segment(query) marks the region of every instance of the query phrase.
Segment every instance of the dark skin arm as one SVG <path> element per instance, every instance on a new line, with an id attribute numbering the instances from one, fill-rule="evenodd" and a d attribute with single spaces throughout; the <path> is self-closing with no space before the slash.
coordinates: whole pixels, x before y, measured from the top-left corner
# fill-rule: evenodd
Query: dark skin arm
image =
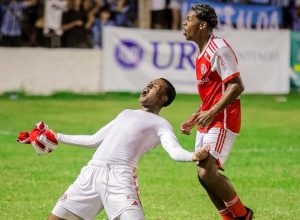
<path id="1" fill-rule="evenodd" d="M 210 109 L 206 111 L 201 111 L 197 110 L 190 118 L 183 123 L 181 125 L 180 130 L 181 130 L 183 134 L 190 134 L 190 130 L 196 125 L 207 126 L 214 120 L 215 115 L 219 112 L 223 110 L 235 100 L 239 97 L 244 90 L 244 86 L 242 81 L 240 77 L 238 76 L 234 78 L 227 82 L 227 88 L 225 92 L 219 101 Z"/>
<path id="2" fill-rule="evenodd" d="M 199 106 L 196 111 L 197 112 L 193 113 L 191 117 L 190 117 L 180 125 L 180 129 L 183 134 L 189 135 L 192 129 L 196 124 L 195 119 L 196 121 L 197 115 L 200 111 L 201 106 Z"/>

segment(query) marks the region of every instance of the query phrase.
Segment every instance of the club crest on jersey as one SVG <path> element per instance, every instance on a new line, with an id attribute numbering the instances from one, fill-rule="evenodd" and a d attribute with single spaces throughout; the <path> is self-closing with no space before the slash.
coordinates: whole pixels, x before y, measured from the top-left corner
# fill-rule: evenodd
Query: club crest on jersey
<path id="1" fill-rule="evenodd" d="M 207 71 L 206 65 L 205 64 L 201 64 L 200 71 L 201 69 L 201 74 L 204 75 Z"/>

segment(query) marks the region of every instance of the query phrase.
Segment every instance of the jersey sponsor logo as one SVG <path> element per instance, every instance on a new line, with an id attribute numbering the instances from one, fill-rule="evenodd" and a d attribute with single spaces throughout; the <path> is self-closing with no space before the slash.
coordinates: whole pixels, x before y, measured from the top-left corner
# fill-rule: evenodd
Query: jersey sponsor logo
<path id="1" fill-rule="evenodd" d="M 199 84 L 202 85 L 207 82 L 209 81 L 209 77 L 206 77 L 200 80 L 198 80 L 198 86 Z"/>
<path id="2" fill-rule="evenodd" d="M 205 64 L 201 64 L 200 71 L 201 69 L 201 74 L 203 75 L 207 72 L 207 68 Z"/>
<path id="3" fill-rule="evenodd" d="M 139 206 L 138 202 L 136 201 L 135 201 L 130 205 L 135 206 Z"/>
<path id="4" fill-rule="evenodd" d="M 221 55 L 220 55 L 216 52 L 217 59 L 220 61 L 221 66 L 223 69 L 223 71 L 226 71 L 227 70 L 227 66 Z"/>

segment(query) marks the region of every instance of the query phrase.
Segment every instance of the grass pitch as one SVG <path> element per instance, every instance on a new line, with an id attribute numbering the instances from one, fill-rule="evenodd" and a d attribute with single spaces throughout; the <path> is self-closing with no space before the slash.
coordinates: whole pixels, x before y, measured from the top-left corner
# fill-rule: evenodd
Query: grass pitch
<path id="1" fill-rule="evenodd" d="M 46 156 L 37 156 L 30 145 L 23 145 L 14 141 L 21 130 L 31 130 L 34 124 L 40 120 L 44 121 L 52 128 L 58 132 L 73 134 L 92 134 L 112 119 L 124 108 L 138 108 L 137 94 L 111 94 L 95 96 L 77 96 L 65 94 L 51 97 L 41 97 L 1 96 L 0 101 L 0 168 L 1 172 L 0 181 L 0 219 L 7 220 L 46 219 L 59 197 L 75 179 L 84 165 L 89 161 L 95 150 L 62 145 L 52 153 Z M 241 134 L 237 139 L 231 154 L 225 166 L 225 174 L 229 177 L 245 204 L 253 209 L 257 220 L 279 220 L 283 219 L 294 220 L 300 219 L 300 143 L 300 95 L 292 94 L 285 97 L 287 101 L 271 96 L 242 96 L 242 103 L 243 117 Z M 138 169 L 141 198 L 147 220 L 210 220 L 219 219 L 219 215 L 198 183 L 194 164 L 173 162 L 163 148 L 159 147 L 142 157 Z M 163 110 L 161 114 L 169 120 L 173 126 L 179 140 L 185 148 L 193 150 L 194 140 L 194 134 L 186 136 L 179 133 L 179 124 L 189 116 L 199 103 L 197 96 L 189 95 L 179 95 L 171 106 Z M 105 212 L 96 217 L 100 220 L 105 219 Z"/>

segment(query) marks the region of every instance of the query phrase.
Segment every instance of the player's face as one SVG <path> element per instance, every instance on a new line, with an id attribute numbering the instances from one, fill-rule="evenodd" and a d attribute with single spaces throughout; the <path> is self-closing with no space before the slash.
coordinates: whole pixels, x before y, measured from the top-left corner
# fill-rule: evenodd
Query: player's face
<path id="1" fill-rule="evenodd" d="M 140 100 L 141 105 L 147 106 L 156 105 L 163 105 L 165 102 L 167 97 L 165 93 L 165 89 L 166 85 L 165 81 L 160 79 L 156 79 L 156 80 L 150 82 L 143 90 L 140 95 L 139 102 Z"/>
<path id="2" fill-rule="evenodd" d="M 195 12 L 191 10 L 187 13 L 187 14 L 183 23 L 182 31 L 184 36 L 185 36 L 186 40 L 196 41 L 200 33 L 199 33 L 200 31 L 199 26 L 200 22 L 195 15 Z"/>

